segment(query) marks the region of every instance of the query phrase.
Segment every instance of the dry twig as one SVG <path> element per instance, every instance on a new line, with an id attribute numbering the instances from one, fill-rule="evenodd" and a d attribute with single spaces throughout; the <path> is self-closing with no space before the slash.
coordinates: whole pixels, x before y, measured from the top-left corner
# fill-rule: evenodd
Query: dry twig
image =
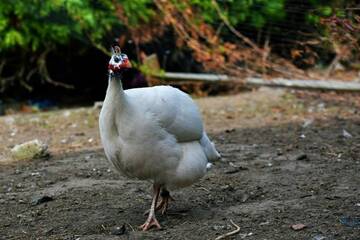
<path id="1" fill-rule="evenodd" d="M 230 219 L 231 224 L 235 227 L 237 228 L 235 230 L 225 234 L 219 236 L 214 240 L 218 240 L 223 239 L 230 236 L 234 235 L 240 232 L 240 227 L 231 220 Z"/>
<path id="2" fill-rule="evenodd" d="M 248 38 L 235 29 L 230 23 L 227 18 L 222 12 L 219 6 L 216 2 L 215 0 L 212 0 L 212 3 L 216 10 L 219 16 L 223 22 L 229 29 L 229 30 L 239 38 L 242 39 L 242 40 L 256 51 L 262 54 L 263 52 L 261 49 Z"/>

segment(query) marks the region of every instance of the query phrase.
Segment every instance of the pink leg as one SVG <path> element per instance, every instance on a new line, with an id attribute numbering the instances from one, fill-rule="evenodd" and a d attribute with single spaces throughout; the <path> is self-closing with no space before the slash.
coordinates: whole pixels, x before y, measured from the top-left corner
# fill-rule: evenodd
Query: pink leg
<path id="1" fill-rule="evenodd" d="M 147 219 L 144 224 L 139 227 L 144 231 L 145 231 L 149 230 L 152 226 L 154 226 L 159 229 L 161 229 L 161 227 L 155 216 L 155 209 L 159 195 L 160 191 L 160 186 L 155 184 L 153 186 L 154 190 L 154 194 L 150 210 L 149 215 Z"/>

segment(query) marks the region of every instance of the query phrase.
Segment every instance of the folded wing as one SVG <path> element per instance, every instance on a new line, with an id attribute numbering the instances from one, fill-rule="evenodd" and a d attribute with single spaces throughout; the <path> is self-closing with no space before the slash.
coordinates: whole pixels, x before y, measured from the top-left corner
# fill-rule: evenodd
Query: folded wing
<path id="1" fill-rule="evenodd" d="M 151 91 L 146 88 L 131 89 L 125 91 L 127 95 L 137 102 L 138 106 L 142 106 L 142 111 L 151 112 L 158 121 L 161 127 L 171 134 L 175 136 L 178 142 L 187 142 L 199 140 L 203 137 L 203 126 L 201 116 L 198 108 L 192 99 L 186 94 L 175 88 L 168 86 L 159 86 L 157 87 L 153 87 Z"/>

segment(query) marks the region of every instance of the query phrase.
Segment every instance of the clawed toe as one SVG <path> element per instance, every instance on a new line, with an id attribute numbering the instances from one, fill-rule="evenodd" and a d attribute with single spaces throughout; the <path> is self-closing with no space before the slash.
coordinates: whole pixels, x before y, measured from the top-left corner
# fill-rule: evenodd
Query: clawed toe
<path id="1" fill-rule="evenodd" d="M 160 210 L 163 216 L 166 213 L 170 202 L 172 201 L 176 201 L 169 195 L 167 197 L 163 197 L 161 202 L 160 203 L 157 207 L 157 210 Z"/>
<path id="2" fill-rule="evenodd" d="M 153 227 L 156 227 L 157 229 L 161 229 L 161 227 L 159 223 L 155 217 L 152 218 L 147 220 L 143 225 L 139 226 L 139 227 L 142 231 L 146 231 Z"/>

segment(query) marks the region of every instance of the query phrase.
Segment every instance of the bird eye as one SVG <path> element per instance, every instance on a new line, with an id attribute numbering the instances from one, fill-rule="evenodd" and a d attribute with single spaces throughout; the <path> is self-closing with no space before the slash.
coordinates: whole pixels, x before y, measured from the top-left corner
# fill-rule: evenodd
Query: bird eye
<path id="1" fill-rule="evenodd" d="M 120 59 L 119 57 L 114 57 L 114 59 L 115 63 L 119 63 Z"/>

